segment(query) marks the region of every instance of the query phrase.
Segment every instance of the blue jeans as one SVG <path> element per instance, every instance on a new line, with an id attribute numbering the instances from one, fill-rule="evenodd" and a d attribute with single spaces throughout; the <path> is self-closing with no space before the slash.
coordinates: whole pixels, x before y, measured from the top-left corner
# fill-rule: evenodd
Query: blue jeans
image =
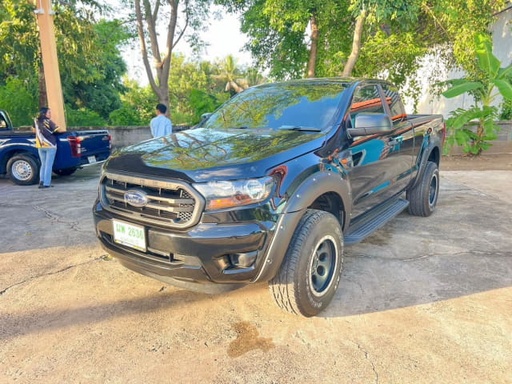
<path id="1" fill-rule="evenodd" d="M 51 184 L 53 163 L 55 158 L 57 149 L 55 148 L 38 148 L 38 152 L 41 163 L 40 174 L 40 184 L 43 184 L 45 186 L 50 186 Z"/>

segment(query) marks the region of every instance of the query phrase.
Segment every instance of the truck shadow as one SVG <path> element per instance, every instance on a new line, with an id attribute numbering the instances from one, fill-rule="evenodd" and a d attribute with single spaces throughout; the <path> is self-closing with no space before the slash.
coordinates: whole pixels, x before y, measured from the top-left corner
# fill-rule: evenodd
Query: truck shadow
<path id="1" fill-rule="evenodd" d="M 148 314 L 164 313 L 167 318 L 168 314 L 164 309 L 176 308 L 202 300 L 207 300 L 209 296 L 205 294 L 198 294 L 185 291 L 175 291 L 171 293 L 167 292 L 149 295 L 142 298 L 127 297 L 121 300 L 112 301 L 107 303 L 103 302 L 64 309 L 58 306 L 51 308 L 40 308 L 29 311 L 23 311 L 22 316 L 7 315 L 0 315 L 0 323 L 5 332 L 0 332 L 0 341 L 5 342 L 22 336 L 47 332 L 60 331 L 76 327 L 90 327 L 94 324 L 100 324 L 106 321 L 118 318 Z M 162 320 L 161 324 L 166 323 Z"/>
<path id="2" fill-rule="evenodd" d="M 331 304 L 319 317 L 342 317 L 372 313 L 438 302 L 512 286 L 512 203 L 508 203 L 455 183 L 445 182 L 436 211 L 430 218 L 419 218 L 403 213 L 385 227 L 361 243 L 345 249 L 344 267 L 339 288 Z M 22 227 L 31 223 L 36 219 L 29 217 L 18 223 L 27 206 L 31 212 L 42 201 L 33 197 L 23 205 L 22 189 L 17 195 L 18 207 L 8 206 L 13 212 L 6 212 L 3 205 L 2 232 L 0 238 L 3 248 L 2 252 L 38 249 L 43 245 L 33 239 L 43 240 L 45 246 L 75 244 L 99 246 L 93 232 L 92 215 L 87 204 L 79 209 L 63 198 L 68 195 L 63 189 L 58 204 L 41 213 L 41 222 L 34 221 L 34 227 Z M 245 288 L 231 292 L 225 298 L 173 289 L 165 292 L 165 298 L 156 293 L 144 298 L 114 301 L 103 311 L 101 305 L 73 309 L 71 316 L 78 319 L 85 313 L 96 313 L 94 321 L 101 321 L 108 316 L 150 312 L 157 308 L 170 308 L 181 307 L 206 300 L 212 300 L 212 308 L 223 305 L 224 300 L 233 301 L 233 311 L 249 302 L 253 301 L 251 311 L 268 312 L 267 305 L 273 306 L 272 299 L 264 284 Z M 27 327 L 16 331 L 23 334 L 37 331 L 37 327 L 44 327 L 43 323 L 31 324 L 33 318 L 42 315 L 36 311 L 24 315 L 16 320 Z M 96 193 L 89 187 L 72 195 L 79 200 L 94 199 Z M 29 233 L 49 224 L 58 236 L 38 238 L 42 232 Z M 78 228 L 73 229 L 74 215 L 80 219 Z M 0 323 L 7 327 L 11 317 L 0 319 Z M 275 307 L 272 316 L 277 318 L 283 314 Z M 15 234 L 20 228 L 24 228 L 25 238 Z M 52 221 L 52 213 L 58 214 L 62 221 Z M 55 313 L 42 316 L 49 319 L 59 314 Z M 13 244 L 12 238 L 18 238 Z"/>
<path id="3" fill-rule="evenodd" d="M 512 286 L 512 205 L 466 187 L 445 181 L 436 212 L 430 218 L 419 218 L 403 213 L 388 225 L 361 243 L 345 249 L 344 268 L 339 288 L 333 302 L 322 315 L 328 317 L 341 317 L 389 310 L 441 301 Z"/>

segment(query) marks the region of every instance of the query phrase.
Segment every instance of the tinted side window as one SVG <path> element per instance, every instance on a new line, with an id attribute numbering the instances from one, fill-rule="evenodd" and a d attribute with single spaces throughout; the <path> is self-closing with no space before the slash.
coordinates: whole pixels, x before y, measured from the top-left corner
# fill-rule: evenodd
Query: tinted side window
<path id="1" fill-rule="evenodd" d="M 396 88 L 383 83 L 382 88 L 385 94 L 386 102 L 388 103 L 391 113 L 392 119 L 394 122 L 399 121 L 406 117 L 404 112 L 404 108 L 400 97 L 398 92 Z"/>
<path id="2" fill-rule="evenodd" d="M 375 84 L 370 86 L 365 86 L 357 89 L 354 94 L 351 107 L 350 112 L 352 123 L 357 115 L 362 112 L 382 113 L 386 113 L 380 97 L 379 89 Z"/>

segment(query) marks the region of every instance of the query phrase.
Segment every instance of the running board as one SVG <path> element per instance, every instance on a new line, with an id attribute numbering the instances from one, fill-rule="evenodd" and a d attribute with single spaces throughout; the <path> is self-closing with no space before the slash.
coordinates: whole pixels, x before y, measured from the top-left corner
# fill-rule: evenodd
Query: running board
<path id="1" fill-rule="evenodd" d="M 373 233 L 382 227 L 388 222 L 402 212 L 410 204 L 406 199 L 398 198 L 386 202 L 370 210 L 358 217 L 353 221 L 344 237 L 345 246 L 360 242 Z"/>

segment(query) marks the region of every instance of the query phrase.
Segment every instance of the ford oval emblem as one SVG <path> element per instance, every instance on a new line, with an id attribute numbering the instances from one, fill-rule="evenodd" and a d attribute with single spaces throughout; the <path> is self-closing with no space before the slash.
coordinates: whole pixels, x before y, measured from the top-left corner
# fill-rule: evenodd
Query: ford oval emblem
<path id="1" fill-rule="evenodd" d="M 147 193 L 141 190 L 129 190 L 125 192 L 124 197 L 125 202 L 130 205 L 138 208 L 142 208 L 148 204 L 148 198 Z"/>

